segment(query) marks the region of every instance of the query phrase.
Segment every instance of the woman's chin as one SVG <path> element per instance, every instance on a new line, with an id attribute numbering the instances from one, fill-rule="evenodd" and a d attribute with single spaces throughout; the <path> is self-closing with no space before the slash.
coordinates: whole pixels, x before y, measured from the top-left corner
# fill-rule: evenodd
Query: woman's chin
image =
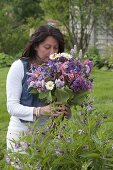
<path id="1" fill-rule="evenodd" d="M 49 58 L 47 58 L 42 60 L 44 61 L 42 62 L 47 63 L 49 59 Z"/>

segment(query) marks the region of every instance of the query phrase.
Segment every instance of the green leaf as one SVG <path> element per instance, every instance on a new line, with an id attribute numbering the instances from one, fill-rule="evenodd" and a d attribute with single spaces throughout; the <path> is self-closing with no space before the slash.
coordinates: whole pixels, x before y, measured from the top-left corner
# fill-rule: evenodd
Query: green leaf
<path id="1" fill-rule="evenodd" d="M 96 153 L 85 153 L 87 154 L 82 154 L 81 157 L 90 158 L 100 158 L 100 154 Z"/>
<path id="2" fill-rule="evenodd" d="M 74 94 L 73 101 L 73 103 L 77 105 L 77 104 L 80 105 L 84 100 L 87 95 L 88 92 L 82 92 Z"/>
<path id="3" fill-rule="evenodd" d="M 44 92 L 39 93 L 39 98 L 41 99 L 45 99 L 46 97 L 46 100 L 49 94 L 49 91 L 46 91 Z"/>
<path id="4" fill-rule="evenodd" d="M 68 88 L 70 87 L 66 86 L 65 90 L 68 94 L 69 95 L 69 99 L 72 99 L 74 96 L 74 94 L 72 90 Z"/>
<path id="5" fill-rule="evenodd" d="M 43 99 L 47 100 L 48 103 L 53 102 L 53 97 L 51 93 L 52 92 L 48 90 L 48 91 L 43 92 L 39 93 L 39 97 L 41 100 L 45 100 Z"/>
<path id="6" fill-rule="evenodd" d="M 37 94 L 38 91 L 36 90 L 38 89 L 32 88 L 31 89 L 30 93 Z"/>
<path id="7" fill-rule="evenodd" d="M 53 100 L 52 96 L 51 91 L 48 91 L 47 100 L 48 102 L 52 102 Z"/>
<path id="8" fill-rule="evenodd" d="M 66 102 L 70 99 L 68 98 L 70 97 L 68 92 L 64 89 L 59 89 L 57 88 L 55 92 L 56 98 L 57 96 L 57 101 L 64 103 L 68 103 Z"/>
<path id="9" fill-rule="evenodd" d="M 92 138 L 96 144 L 101 145 L 99 146 L 103 145 L 103 143 L 99 138 L 94 135 L 92 135 Z"/>

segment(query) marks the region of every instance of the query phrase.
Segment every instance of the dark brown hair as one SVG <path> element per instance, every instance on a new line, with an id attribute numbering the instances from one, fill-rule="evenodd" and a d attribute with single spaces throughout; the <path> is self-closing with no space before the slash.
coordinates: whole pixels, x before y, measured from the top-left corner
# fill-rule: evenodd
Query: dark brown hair
<path id="1" fill-rule="evenodd" d="M 28 43 L 22 55 L 21 59 L 24 58 L 29 58 L 31 60 L 36 58 L 36 54 L 35 47 L 37 46 L 45 40 L 48 36 L 52 36 L 53 37 L 57 40 L 59 45 L 59 49 L 58 51 L 59 53 L 64 52 L 64 39 L 63 35 L 58 28 L 53 27 L 55 26 L 48 25 L 44 25 L 42 26 L 41 26 L 32 34 Z"/>

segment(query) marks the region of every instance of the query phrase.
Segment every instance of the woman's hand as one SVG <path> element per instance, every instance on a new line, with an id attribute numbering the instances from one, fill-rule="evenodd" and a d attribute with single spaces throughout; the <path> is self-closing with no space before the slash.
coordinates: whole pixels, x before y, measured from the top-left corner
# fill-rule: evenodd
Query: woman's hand
<path id="1" fill-rule="evenodd" d="M 40 109 L 40 115 L 50 115 L 51 111 L 51 103 L 50 105 L 44 106 L 43 105 Z"/>
<path id="2" fill-rule="evenodd" d="M 40 117 L 42 115 L 50 115 L 51 109 L 51 105 L 46 105 L 48 106 L 38 107 L 34 107 L 33 111 L 33 115 L 37 116 L 35 117 Z"/>
<path id="3" fill-rule="evenodd" d="M 40 107 L 39 114 L 38 116 L 45 115 L 54 116 L 52 117 L 57 117 L 62 114 L 67 117 L 70 115 L 70 109 L 68 105 L 63 104 L 59 102 L 55 102 L 55 103 L 47 105 L 48 106 L 44 106 Z M 34 112 L 35 116 L 37 112 L 37 111 L 39 108 L 38 107 L 34 109 L 36 109 Z"/>
<path id="4" fill-rule="evenodd" d="M 54 102 L 56 103 L 52 104 L 52 116 L 58 117 L 58 116 L 62 114 L 67 117 L 68 117 L 68 116 L 70 113 L 70 109 L 68 105 L 60 103 L 61 102 Z"/>

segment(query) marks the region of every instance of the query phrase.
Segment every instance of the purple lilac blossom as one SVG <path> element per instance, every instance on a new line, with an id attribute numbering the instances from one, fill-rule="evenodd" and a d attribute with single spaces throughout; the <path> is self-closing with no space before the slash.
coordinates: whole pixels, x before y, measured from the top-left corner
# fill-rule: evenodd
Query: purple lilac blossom
<path id="1" fill-rule="evenodd" d="M 88 111 L 92 111 L 93 107 L 92 105 L 88 105 L 87 108 Z"/>
<path id="2" fill-rule="evenodd" d="M 72 89 L 75 91 L 86 91 L 91 89 L 91 82 L 80 76 L 76 78 L 73 82 L 71 86 L 71 90 Z"/>
<path id="3" fill-rule="evenodd" d="M 89 74 L 91 70 L 89 66 L 87 65 L 85 65 L 86 69 L 86 74 Z"/>
<path id="4" fill-rule="evenodd" d="M 89 60 L 85 60 L 83 63 L 84 65 L 88 65 L 90 68 L 91 71 L 92 69 L 92 68 L 94 65 L 93 61 Z"/>
<path id="5" fill-rule="evenodd" d="M 59 79 L 56 79 L 55 81 L 56 87 L 60 88 L 64 88 L 65 82 Z"/>
<path id="6" fill-rule="evenodd" d="M 12 163 L 11 162 L 11 158 L 7 156 L 5 159 L 8 164 Z"/>
<path id="7" fill-rule="evenodd" d="M 44 80 L 40 81 L 38 80 L 36 83 L 36 87 L 38 92 L 40 93 L 46 90 L 45 85 L 45 81 Z"/>
<path id="8" fill-rule="evenodd" d="M 20 143 L 16 143 L 15 146 L 16 149 L 22 148 L 21 147 Z"/>

